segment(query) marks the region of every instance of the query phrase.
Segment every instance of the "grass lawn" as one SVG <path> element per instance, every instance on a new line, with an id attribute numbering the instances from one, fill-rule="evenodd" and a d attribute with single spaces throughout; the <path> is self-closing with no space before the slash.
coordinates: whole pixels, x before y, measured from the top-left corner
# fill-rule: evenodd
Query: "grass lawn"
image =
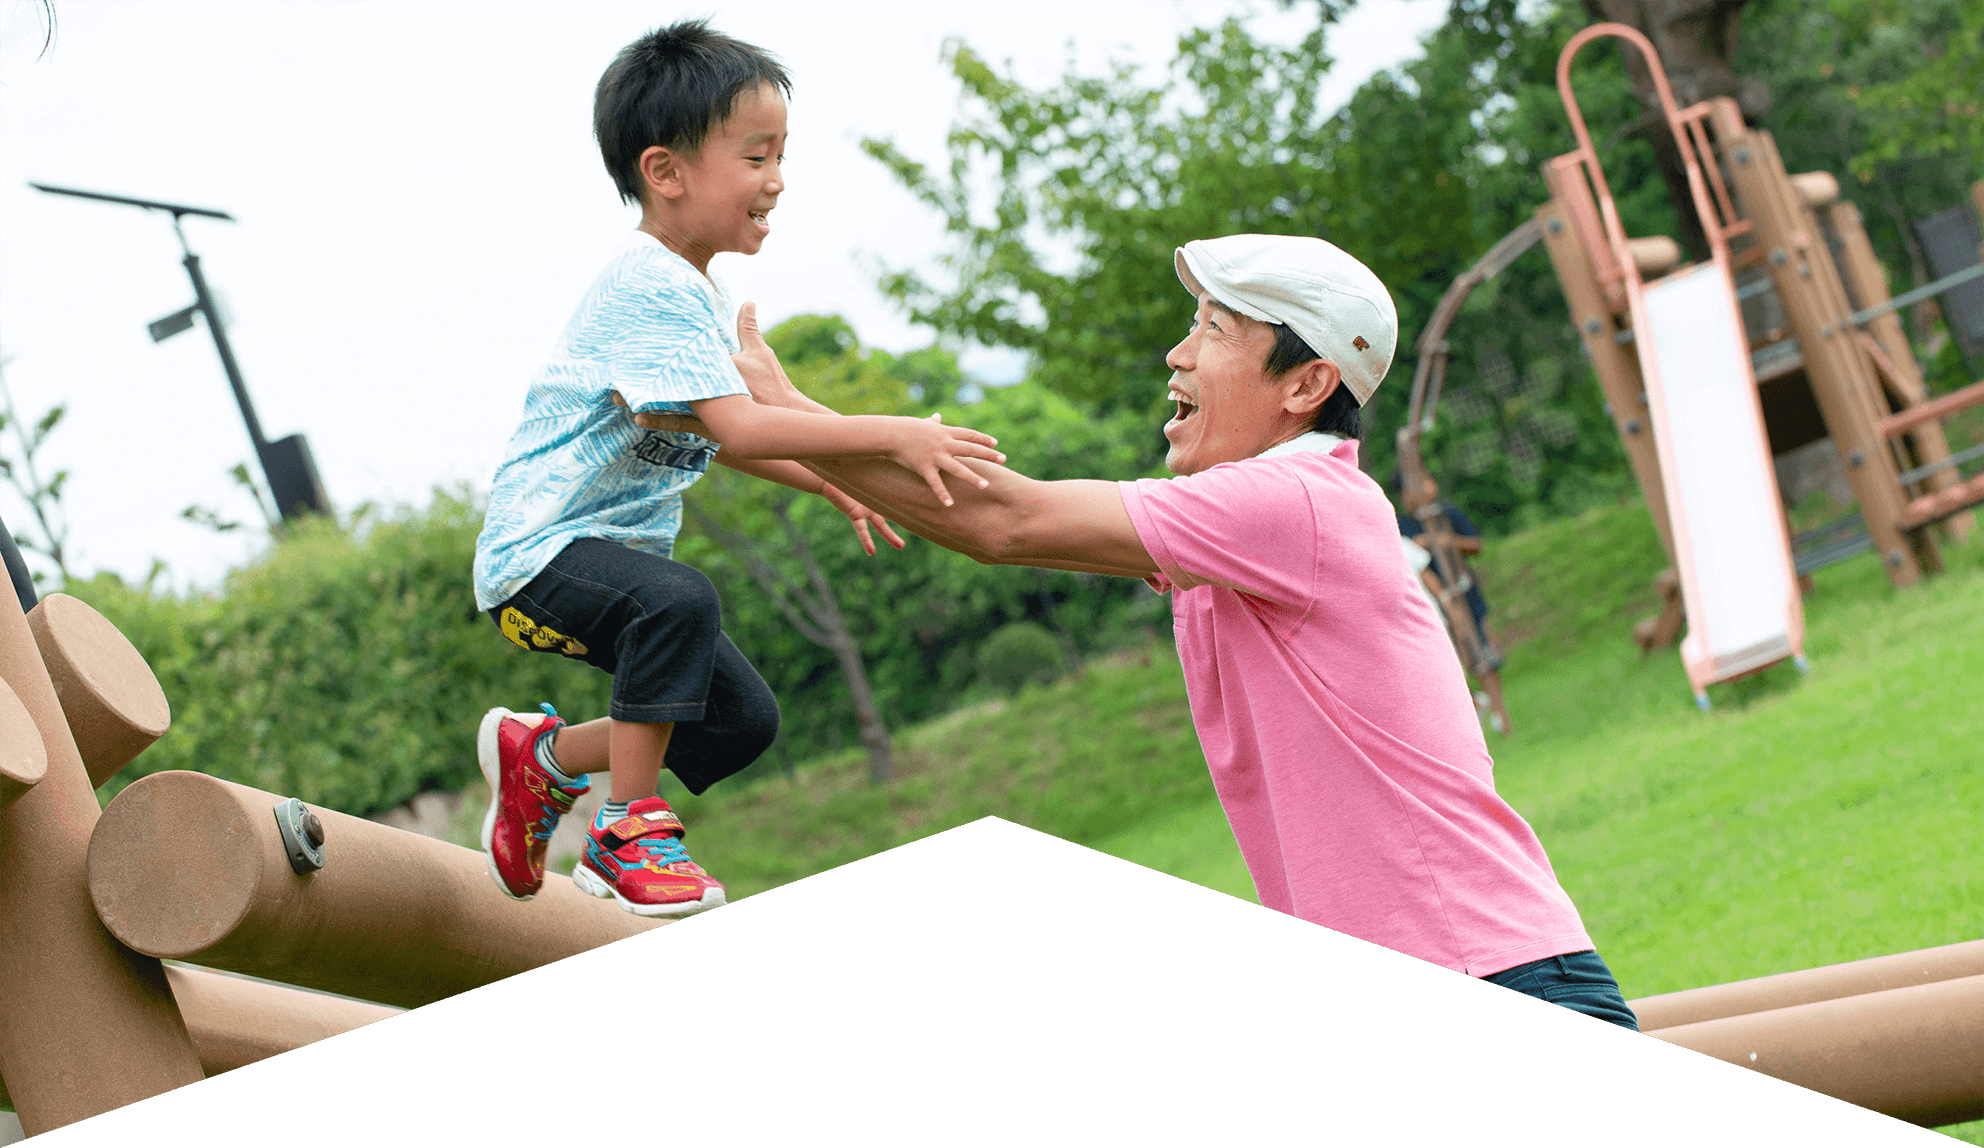
<path id="1" fill-rule="evenodd" d="M 1509 653 L 1504 675 L 1514 732 L 1490 737 L 1500 791 L 1532 824 L 1628 998 L 1984 937 L 1984 869 L 1977 846 L 1984 820 L 1984 537 L 1946 550 L 1947 572 L 1897 592 L 1871 554 L 1819 572 L 1805 606 L 1809 675 L 1784 665 L 1744 681 L 1711 687 L 1712 713 L 1698 713 L 1674 650 L 1641 657 L 1630 640 L 1632 622 L 1653 610 L 1660 546 L 1642 507 L 1631 502 L 1492 542 L 1479 567 Z M 879 789 L 865 784 L 865 758 L 854 752 L 803 767 L 793 776 L 696 799 L 676 791 L 698 857 L 743 896 L 986 815 L 998 815 L 1243 898 L 1253 895 L 1193 735 L 1176 657 L 1162 648 L 1093 665 L 1076 678 L 898 734 L 899 782 Z M 1984 1145 L 1984 1121 L 1944 1131 Z"/>
<path id="2" fill-rule="evenodd" d="M 1632 997 L 1984 937 L 1984 616 L 1984 541 L 1945 550 L 1948 571 L 1908 590 L 1893 591 L 1872 554 L 1820 572 L 1805 605 L 1810 675 L 1786 665 L 1749 680 L 1711 688 L 1712 713 L 1698 713 L 1673 650 L 1640 659 L 1628 638 L 1631 618 L 1654 603 L 1644 584 L 1604 570 L 1609 554 L 1659 554 L 1649 525 L 1640 539 L 1620 511 L 1608 510 L 1512 539 L 1484 563 L 1484 585 L 1510 591 L 1509 627 L 1529 636 L 1511 649 L 1504 675 L 1514 732 L 1491 740 L 1500 791 L 1535 827 L 1601 951 Z M 1251 900 L 1252 888 L 1219 807 L 1215 801 L 1164 816 L 1091 844 L 1106 852 Z M 1984 1145 L 1984 1121 L 1943 1130 Z M 1596 588 L 1587 598 L 1574 588 L 1586 577 Z"/>

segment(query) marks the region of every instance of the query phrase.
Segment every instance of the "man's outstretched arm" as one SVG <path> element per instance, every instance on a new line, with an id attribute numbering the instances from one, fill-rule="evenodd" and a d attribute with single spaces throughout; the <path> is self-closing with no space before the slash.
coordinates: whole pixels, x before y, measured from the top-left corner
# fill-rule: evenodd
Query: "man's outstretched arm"
<path id="1" fill-rule="evenodd" d="M 943 507 L 927 484 L 915 474 L 883 458 L 808 459 L 807 466 L 847 494 L 931 540 L 987 564 L 1027 565 L 1143 578 L 1158 569 L 1134 529 L 1116 483 L 1096 480 L 1036 481 L 1003 466 L 975 459 L 965 463 L 989 483 L 979 490 L 962 481 L 947 482 L 956 504 Z M 763 404 L 819 413 L 835 413 L 794 388 L 757 330 L 755 308 L 747 302 L 740 315 L 739 332 L 743 352 L 734 358 L 754 399 Z M 642 425 L 698 430 L 665 416 L 642 415 Z"/>

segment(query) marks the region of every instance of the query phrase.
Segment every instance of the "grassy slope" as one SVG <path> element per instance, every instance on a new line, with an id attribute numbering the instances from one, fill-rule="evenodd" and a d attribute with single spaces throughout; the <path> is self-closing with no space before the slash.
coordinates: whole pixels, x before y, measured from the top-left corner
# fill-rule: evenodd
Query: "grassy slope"
<path id="1" fill-rule="evenodd" d="M 1984 805 L 1984 538 L 1946 552 L 1950 570 L 1910 590 L 1894 591 L 1871 555 L 1821 572 L 1805 606 L 1810 675 L 1787 666 L 1711 690 L 1715 711 L 1698 714 L 1673 650 L 1641 659 L 1630 642 L 1631 622 L 1652 610 L 1660 546 L 1637 503 L 1590 512 L 1492 544 L 1480 567 L 1510 654 L 1504 671 L 1515 732 L 1491 739 L 1500 790 L 1533 825 L 1629 997 L 1984 937 L 1984 885 L 1974 844 Z M 750 788 L 698 798 L 670 792 L 691 823 L 696 856 L 744 896 L 992 813 L 1248 899 L 1253 892 L 1204 770 L 1174 657 L 1159 651 L 1094 665 L 1081 677 L 898 733 L 899 782 L 871 789 L 860 753 L 844 754 Z M 1984 1121 L 1947 1131 L 1984 1145 Z"/>

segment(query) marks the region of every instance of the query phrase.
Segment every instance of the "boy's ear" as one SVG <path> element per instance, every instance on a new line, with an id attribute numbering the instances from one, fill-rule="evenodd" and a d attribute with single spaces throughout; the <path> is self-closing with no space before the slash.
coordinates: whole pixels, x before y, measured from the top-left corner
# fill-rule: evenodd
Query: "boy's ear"
<path id="1" fill-rule="evenodd" d="M 636 161 L 644 189 L 655 196 L 664 199 L 680 198 L 686 191 L 677 153 L 659 145 L 646 148 Z"/>
<path id="2" fill-rule="evenodd" d="M 1341 371 L 1335 363 L 1319 358 L 1302 363 L 1276 382 L 1284 391 L 1283 407 L 1288 413 L 1300 417 L 1312 416 L 1341 384 Z"/>

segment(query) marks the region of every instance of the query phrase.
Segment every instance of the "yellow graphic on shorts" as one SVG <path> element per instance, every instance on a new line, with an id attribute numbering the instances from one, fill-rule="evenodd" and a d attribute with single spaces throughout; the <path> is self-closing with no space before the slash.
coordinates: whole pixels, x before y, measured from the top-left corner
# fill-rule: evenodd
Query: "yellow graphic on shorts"
<path id="1" fill-rule="evenodd" d="M 499 626 L 504 636 L 517 645 L 528 650 L 556 652 L 572 657 L 582 657 L 589 651 L 583 643 L 535 622 L 513 607 L 506 607 L 501 614 Z"/>

